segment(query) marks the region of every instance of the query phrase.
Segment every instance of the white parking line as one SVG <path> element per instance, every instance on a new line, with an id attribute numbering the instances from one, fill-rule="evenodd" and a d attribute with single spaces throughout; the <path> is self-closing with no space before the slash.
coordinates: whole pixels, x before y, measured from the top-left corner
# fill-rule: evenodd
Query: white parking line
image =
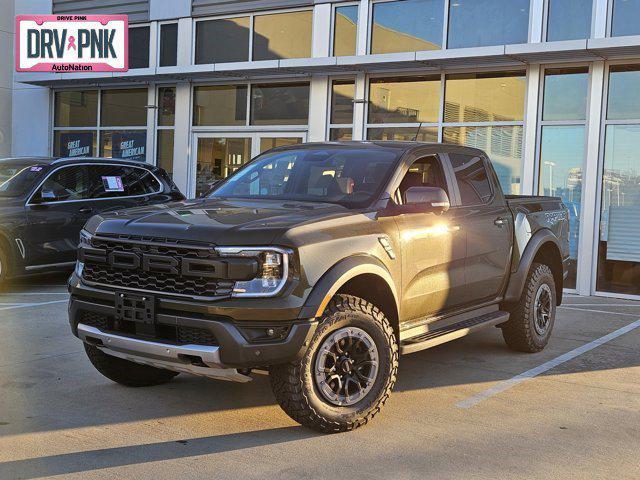
<path id="1" fill-rule="evenodd" d="M 0 311 L 10 310 L 14 309 L 25 308 L 37 307 L 46 305 L 63 303 L 67 303 L 68 300 L 59 300 L 46 302 L 26 303 L 19 304 L 11 306 L 0 307 Z"/>
<path id="2" fill-rule="evenodd" d="M 38 295 L 36 296 L 45 295 L 68 295 L 68 292 L 64 291 L 65 292 L 4 292 L 0 293 L 0 297 L 3 296 L 11 296 Z"/>
<path id="3" fill-rule="evenodd" d="M 557 308 L 571 310 L 575 311 L 579 311 L 595 313 L 602 313 L 610 315 L 614 315 L 627 316 L 637 317 L 637 314 L 618 312 L 613 312 L 600 310 L 580 308 L 574 308 L 566 306 L 561 306 Z"/>
<path id="4" fill-rule="evenodd" d="M 508 380 L 501 382 L 486 390 L 470 397 L 456 404 L 457 407 L 465 409 L 471 408 L 488 399 L 532 378 L 556 367 L 575 358 L 608 342 L 637 328 L 640 327 L 640 319 L 582 346 L 568 352 Z"/>
<path id="5" fill-rule="evenodd" d="M 589 306 L 612 307 L 640 307 L 640 303 L 621 304 L 599 303 L 567 303 L 562 306 Z"/>

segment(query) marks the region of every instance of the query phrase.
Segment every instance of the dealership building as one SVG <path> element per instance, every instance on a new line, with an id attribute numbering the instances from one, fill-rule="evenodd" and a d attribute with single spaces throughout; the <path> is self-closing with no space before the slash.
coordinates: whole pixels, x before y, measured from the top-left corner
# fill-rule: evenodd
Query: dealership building
<path id="1" fill-rule="evenodd" d="M 309 141 L 344 140 L 411 140 L 448 142 L 483 148 L 492 158 L 505 193 L 560 195 L 570 210 L 572 270 L 565 287 L 572 293 L 640 298 L 640 0 L 368 0 L 335 2 L 323 0 L 2 0 L 3 10 L 15 9 L 15 14 L 129 14 L 129 71 L 122 73 L 61 73 L 11 72 L 11 20 L 0 26 L 3 56 L 0 91 L 0 149 L 4 155 L 89 155 L 138 159 L 163 166 L 187 195 L 196 196 L 215 180 L 226 176 L 251 158 L 271 147 Z"/>

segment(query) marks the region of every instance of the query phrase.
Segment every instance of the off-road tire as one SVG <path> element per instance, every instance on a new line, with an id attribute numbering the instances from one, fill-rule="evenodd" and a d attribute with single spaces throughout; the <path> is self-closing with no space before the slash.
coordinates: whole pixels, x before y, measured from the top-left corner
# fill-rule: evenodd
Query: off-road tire
<path id="1" fill-rule="evenodd" d="M 501 325 L 503 337 L 509 348 L 521 352 L 534 353 L 543 350 L 548 342 L 554 326 L 556 309 L 556 289 L 553 275 L 548 265 L 534 263 L 531 267 L 519 302 L 510 310 L 510 320 Z M 546 284 L 551 293 L 550 318 L 546 330 L 543 335 L 537 331 L 535 325 L 536 320 L 534 311 L 538 291 Z"/>
<path id="2" fill-rule="evenodd" d="M 271 386 L 275 396 L 282 409 L 295 421 L 305 426 L 323 433 L 335 433 L 349 431 L 366 424 L 380 411 L 388 398 L 396 381 L 398 365 L 398 347 L 394 330 L 389 321 L 379 309 L 363 299 L 349 295 L 336 295 L 328 305 L 302 359 L 292 363 L 275 366 L 270 369 Z M 355 327 L 363 330 L 373 339 L 378 352 L 379 364 L 376 377 L 370 390 L 355 404 L 348 406 L 336 406 L 327 401 L 318 390 L 314 376 L 315 359 L 323 342 L 334 332 L 345 327 Z"/>
<path id="3" fill-rule="evenodd" d="M 4 249 L 0 243 L 0 289 L 5 288 L 8 284 L 9 279 L 11 270 L 11 264 L 9 256 L 5 248 Z"/>
<path id="4" fill-rule="evenodd" d="M 95 368 L 103 375 L 109 379 L 120 384 L 130 387 L 143 387 L 159 385 L 166 383 L 179 374 L 175 372 L 167 370 L 139 364 L 106 354 L 96 347 L 85 343 L 84 345 L 87 356 Z"/>

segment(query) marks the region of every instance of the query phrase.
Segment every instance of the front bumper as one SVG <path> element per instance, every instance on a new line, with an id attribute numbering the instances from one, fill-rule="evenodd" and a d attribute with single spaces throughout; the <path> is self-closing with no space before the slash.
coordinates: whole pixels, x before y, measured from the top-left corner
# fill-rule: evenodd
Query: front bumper
<path id="1" fill-rule="evenodd" d="M 181 300 L 176 306 L 171 299 L 156 296 L 156 326 L 166 330 L 177 329 L 183 327 L 211 333 L 216 340 L 215 345 L 183 344 L 151 337 L 119 332 L 83 323 L 86 314 L 99 315 L 106 318 L 116 318 L 115 291 L 85 286 L 74 273 L 69 282 L 70 301 L 69 306 L 69 320 L 73 334 L 85 342 L 96 346 L 106 353 L 139 363 L 216 378 L 243 381 L 248 377 L 237 373 L 237 369 L 260 368 L 291 362 L 302 356 L 311 337 L 315 331 L 317 324 L 316 320 L 283 319 L 279 322 L 254 320 L 250 322 L 242 321 L 219 315 L 212 315 L 195 312 L 197 305 Z M 246 329 L 263 324 L 267 326 L 288 325 L 286 338 L 261 342 L 249 341 L 243 333 Z"/>

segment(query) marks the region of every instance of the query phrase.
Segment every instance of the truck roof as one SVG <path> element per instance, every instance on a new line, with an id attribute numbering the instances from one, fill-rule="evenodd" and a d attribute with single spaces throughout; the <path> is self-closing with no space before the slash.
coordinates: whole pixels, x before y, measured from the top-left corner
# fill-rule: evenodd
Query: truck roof
<path id="1" fill-rule="evenodd" d="M 476 148 L 463 146 L 455 144 L 449 144 L 433 142 L 403 141 L 382 141 L 373 140 L 369 141 L 343 141 L 321 142 L 313 142 L 283 146 L 274 148 L 273 150 L 310 149 L 334 147 L 361 149 L 397 149 L 399 153 L 406 153 L 412 150 L 420 149 L 422 151 L 427 150 L 433 153 L 448 152 L 466 153 L 475 155 L 484 154 L 482 150 Z"/>
<path id="2" fill-rule="evenodd" d="M 28 157 L 22 157 L 4 158 L 0 159 L 0 163 L 10 163 L 28 166 L 37 164 L 42 165 L 55 165 L 81 163 L 93 163 L 116 162 L 120 164 L 146 167 L 148 168 L 153 166 L 144 162 L 128 160 L 96 157 L 44 157 L 30 156 Z"/>

